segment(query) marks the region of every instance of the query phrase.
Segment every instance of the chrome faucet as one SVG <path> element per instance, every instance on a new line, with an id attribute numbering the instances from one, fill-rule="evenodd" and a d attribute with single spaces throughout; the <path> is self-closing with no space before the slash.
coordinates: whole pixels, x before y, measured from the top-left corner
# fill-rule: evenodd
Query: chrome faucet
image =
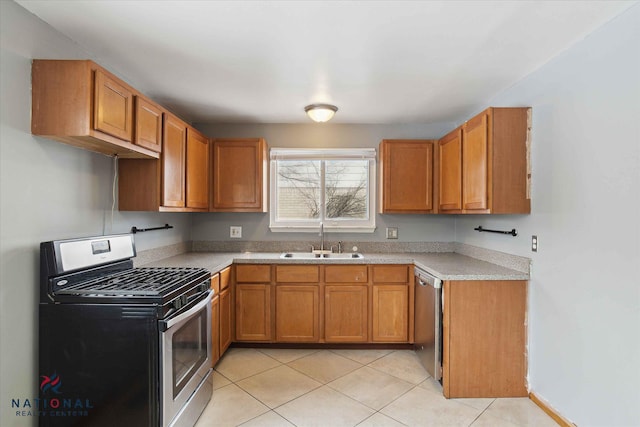
<path id="1" fill-rule="evenodd" d="M 320 239 L 320 253 L 322 254 L 324 250 L 324 229 L 323 224 L 324 223 L 320 222 L 320 229 L 319 233 Z"/>

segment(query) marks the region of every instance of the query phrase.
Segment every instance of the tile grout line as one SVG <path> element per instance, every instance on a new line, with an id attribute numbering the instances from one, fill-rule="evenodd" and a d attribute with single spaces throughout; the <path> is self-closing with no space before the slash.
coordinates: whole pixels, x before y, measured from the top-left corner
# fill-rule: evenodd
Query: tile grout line
<path id="1" fill-rule="evenodd" d="M 265 370 L 254 374 L 245 378 L 240 379 L 236 382 L 230 380 L 232 384 L 236 385 L 236 386 L 269 409 L 270 410 L 266 412 L 272 411 L 282 417 L 287 419 L 279 413 L 274 410 L 301 397 L 310 393 L 326 385 L 304 373 L 299 371 L 285 363 L 282 362 L 268 355 L 263 353 L 258 350 L 262 354 L 271 358 L 280 364 L 280 365 Z M 272 408 L 249 391 L 244 388 L 238 383 L 245 380 L 265 373 L 272 370 L 282 367 L 283 365 L 318 383 L 320 385 L 308 391 L 285 402 L 273 408 Z M 292 362 L 301 358 L 290 361 Z M 263 414 L 257 415 L 259 416 L 265 415 Z M 292 421 L 287 420 L 288 422 Z"/>
<path id="2" fill-rule="evenodd" d="M 259 352 L 277 361 L 280 365 L 239 380 L 239 382 L 264 373 L 282 366 L 286 366 L 295 371 L 320 384 L 320 385 L 296 397 L 273 408 L 271 408 L 264 402 L 237 383 L 232 381 L 236 386 L 269 409 L 269 410 L 243 423 L 244 424 L 269 412 L 273 412 L 295 426 L 294 423 L 275 410 L 291 402 L 301 398 L 325 386 L 329 389 L 352 401 L 369 409 L 374 412 L 356 424 L 356 426 L 362 423 L 380 411 L 352 397 L 345 394 L 329 385 L 330 383 L 338 380 L 358 370 L 369 366 L 358 361 L 334 352 L 330 349 L 327 349 L 332 353 L 337 356 L 350 360 L 361 366 L 355 369 L 337 377 L 330 381 L 323 383 L 305 373 L 298 370 L 294 367 L 287 364 L 314 354 L 318 353 L 318 351 L 309 354 L 292 360 L 286 363 L 282 362 L 259 350 Z M 382 409 L 408 392 L 414 389 L 417 385 L 382 371 L 375 369 L 377 371 L 413 385 L 413 387 L 403 393 L 383 407 Z M 368 363 L 372 363 L 395 352 L 394 350 L 385 355 L 375 359 Z M 405 424 L 388 415 L 382 413 L 380 414 L 404 425 Z"/>
<path id="3" fill-rule="evenodd" d="M 504 418 L 498 415 L 494 415 L 490 414 L 491 417 L 498 419 L 502 421 L 506 421 L 519 427 L 527 427 L 527 425 L 522 425 L 524 424 L 517 423 L 513 420 Z M 507 398 L 494 398 L 493 402 L 490 403 L 482 412 L 473 422 L 469 427 L 471 427 L 476 420 L 486 412 L 488 411 L 490 407 L 496 403 L 499 399 L 509 399 Z"/>
<path id="4" fill-rule="evenodd" d="M 414 386 L 391 401 L 381 408 L 376 412 L 380 412 L 383 415 L 396 421 L 404 425 L 406 425 L 406 424 L 398 420 L 392 416 L 381 412 L 383 410 L 410 392 L 419 387 L 419 385 L 414 385 Z"/>
<path id="5" fill-rule="evenodd" d="M 309 354 L 292 360 L 286 363 L 280 361 L 266 354 L 265 355 L 277 361 L 281 365 L 257 373 L 245 378 L 238 380 L 238 382 L 243 381 L 246 379 L 259 375 L 282 366 L 285 366 L 310 379 L 318 383 L 318 386 L 275 407 L 271 408 L 265 403 L 245 389 L 238 383 L 230 380 L 231 382 L 243 391 L 278 415 L 285 419 L 287 418 L 275 410 L 281 407 L 308 394 L 325 386 L 329 387 L 330 389 L 334 390 L 332 387 L 328 386 L 328 382 L 326 383 L 321 382 L 305 373 L 300 371 L 294 367 L 287 364 L 303 358 L 317 353 L 318 351 L 314 352 Z M 352 372 L 351 371 L 331 381 L 334 381 Z M 362 363 L 356 362 L 363 367 Z M 288 418 L 287 421 L 293 424 Z M 265 354 L 263 353 L 258 350 L 260 353 Z M 260 415 L 258 416 L 264 415 L 264 413 Z"/>
<path id="6" fill-rule="evenodd" d="M 281 418 L 295 427 L 297 425 L 276 410 L 294 401 L 302 398 L 326 386 L 330 390 L 373 412 L 354 426 L 358 426 L 378 413 L 383 416 L 403 425 L 407 425 L 382 411 L 403 397 L 417 389 L 421 392 L 425 390 L 441 397 L 442 393 L 425 383 L 433 377 L 429 375 L 416 384 L 377 367 L 371 365 L 402 350 L 392 350 L 388 353 L 365 363 L 338 353 L 332 349 L 319 349 L 295 358 L 286 362 L 279 360 L 275 357 L 256 349 L 247 348 L 247 350 L 253 350 L 258 354 L 266 356 L 273 361 L 276 365 L 235 381 L 226 376 L 215 367 L 212 369 L 223 379 L 229 383 L 219 387 L 215 390 L 224 389 L 233 384 L 241 391 L 254 400 L 264 406 L 267 410 L 256 416 L 237 425 L 243 425 L 271 412 L 276 416 Z M 379 409 L 370 406 L 354 397 L 349 396 L 330 384 L 351 375 L 365 367 L 370 368 L 379 373 L 411 385 L 411 387 L 394 398 Z M 272 408 L 249 391 L 244 388 L 238 383 L 274 370 L 284 366 L 316 383 L 311 389 Z M 319 380 L 289 365 L 320 352 L 328 352 L 335 356 L 353 362 L 357 367 L 334 378 L 325 382 Z M 488 414 L 489 409 L 495 406 L 500 398 L 495 398 L 485 407 L 479 413 L 467 427 L 473 426 L 483 415 Z M 491 417 L 512 423 L 517 426 L 524 427 L 521 423 L 491 413 Z M 479 410 L 475 407 L 452 398 L 451 401 L 458 403 L 466 407 Z M 248 359 L 249 367 L 252 361 Z M 233 357 L 233 353 L 227 355 Z M 282 385 L 286 387 L 286 383 Z"/>

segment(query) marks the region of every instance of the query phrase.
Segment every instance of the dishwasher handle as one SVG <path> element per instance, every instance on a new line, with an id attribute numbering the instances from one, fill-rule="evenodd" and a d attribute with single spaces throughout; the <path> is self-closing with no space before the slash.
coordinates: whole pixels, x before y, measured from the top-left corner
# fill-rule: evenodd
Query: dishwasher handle
<path id="1" fill-rule="evenodd" d="M 429 273 L 423 270 L 416 269 L 415 275 L 418 279 L 418 284 L 421 286 L 426 286 L 427 284 L 437 289 L 442 289 L 442 281 Z"/>

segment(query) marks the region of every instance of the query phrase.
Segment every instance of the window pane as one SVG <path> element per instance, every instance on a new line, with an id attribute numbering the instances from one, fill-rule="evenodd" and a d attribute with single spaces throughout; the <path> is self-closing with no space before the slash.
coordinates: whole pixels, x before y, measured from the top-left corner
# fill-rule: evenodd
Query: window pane
<path id="1" fill-rule="evenodd" d="M 315 161 L 279 160 L 277 163 L 277 210 L 276 214 L 278 220 L 313 219 L 319 219 L 321 206 L 320 199 L 321 194 L 320 175 L 320 161 Z"/>
<path id="2" fill-rule="evenodd" d="M 325 192 L 326 208 L 325 217 L 329 219 L 368 219 L 368 190 L 367 186 L 368 180 L 368 172 L 369 160 L 329 160 L 325 162 Z"/>

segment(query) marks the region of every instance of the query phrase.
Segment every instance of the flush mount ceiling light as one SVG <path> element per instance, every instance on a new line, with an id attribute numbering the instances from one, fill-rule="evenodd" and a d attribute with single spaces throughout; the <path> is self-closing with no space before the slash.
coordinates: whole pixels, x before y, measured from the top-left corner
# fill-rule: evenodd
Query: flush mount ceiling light
<path id="1" fill-rule="evenodd" d="M 312 104 L 305 107 L 304 109 L 307 114 L 310 118 L 316 122 L 326 122 L 330 120 L 338 109 L 336 106 L 328 104 Z"/>

